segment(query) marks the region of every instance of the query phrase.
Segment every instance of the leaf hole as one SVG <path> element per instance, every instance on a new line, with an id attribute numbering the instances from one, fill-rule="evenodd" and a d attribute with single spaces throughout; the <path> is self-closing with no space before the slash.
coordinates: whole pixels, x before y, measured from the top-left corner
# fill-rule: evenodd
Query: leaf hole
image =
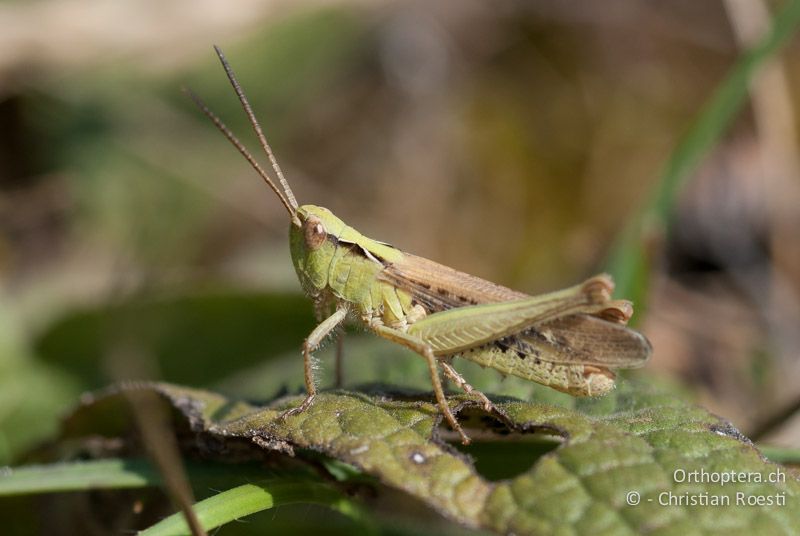
<path id="1" fill-rule="evenodd" d="M 471 439 L 471 445 L 463 445 L 455 435 L 444 434 L 449 438 L 453 437 L 451 443 L 456 449 L 470 457 L 477 473 L 489 481 L 500 481 L 513 478 L 527 471 L 535 465 L 541 457 L 557 448 L 563 441 L 563 437 L 555 430 L 539 427 L 527 429 L 511 427 L 497 416 L 486 412 L 480 407 L 468 407 L 458 413 L 458 419 Z"/>

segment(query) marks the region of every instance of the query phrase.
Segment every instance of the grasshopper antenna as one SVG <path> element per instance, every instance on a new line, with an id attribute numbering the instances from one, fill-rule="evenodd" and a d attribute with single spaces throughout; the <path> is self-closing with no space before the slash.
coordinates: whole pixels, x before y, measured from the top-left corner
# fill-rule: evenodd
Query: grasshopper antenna
<path id="1" fill-rule="evenodd" d="M 218 56 L 230 82 L 236 93 L 260 142 L 262 147 L 267 155 L 278 178 L 283 188 L 286 198 L 292 207 L 296 209 L 298 205 L 291 189 L 277 161 L 247 98 L 244 93 L 232 69 L 220 47 L 214 44 L 214 49 Z"/>
<path id="2" fill-rule="evenodd" d="M 295 218 L 297 205 L 296 200 L 289 189 L 290 202 L 277 187 L 266 172 L 245 147 L 223 122 L 211 111 L 202 99 L 189 88 L 183 87 L 183 92 L 189 96 L 197 106 L 214 124 L 247 160 L 256 171 L 268 185 L 276 194 L 289 213 L 292 218 Z"/>

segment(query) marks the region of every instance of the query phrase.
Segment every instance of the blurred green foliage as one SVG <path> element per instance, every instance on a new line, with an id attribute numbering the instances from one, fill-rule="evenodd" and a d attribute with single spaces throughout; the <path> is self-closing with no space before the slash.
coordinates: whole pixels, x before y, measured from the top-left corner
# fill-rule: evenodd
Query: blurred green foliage
<path id="1" fill-rule="evenodd" d="M 301 201 L 325 204 L 367 234 L 457 267 L 532 292 L 571 282 L 599 267 L 619 228 L 625 228 L 610 266 L 625 297 L 640 298 L 649 282 L 647 233 L 654 218 L 663 230 L 683 184 L 741 109 L 752 73 L 790 37 L 800 15 L 800 2 L 791 1 L 778 17 L 776 29 L 758 48 L 744 55 L 699 47 L 689 39 L 676 45 L 675 59 L 618 61 L 619 48 L 592 57 L 577 44 L 594 41 L 628 50 L 627 33 L 604 24 L 560 24 L 534 13 L 493 10 L 445 29 L 413 11 L 375 11 L 345 4 L 297 11 L 255 27 L 225 48 Z M 0 236 L 0 274 L 7 285 L 0 296 L 0 465 L 37 459 L 31 449 L 55 437 L 62 416 L 75 406 L 81 393 L 121 379 L 148 377 L 219 391 L 236 399 L 263 400 L 303 389 L 300 344 L 313 325 L 310 302 L 299 294 L 287 253 L 285 215 L 259 182 L 178 90 L 184 83 L 197 91 L 243 140 L 249 127 L 207 44 L 207 53 L 164 67 L 130 56 L 32 76 L 6 106 L 20 111 L 11 123 L 22 144 L 4 192 L 27 191 L 3 203 L 0 223 L 10 225 Z M 348 388 L 377 381 L 409 389 L 429 390 L 426 367 L 417 356 L 382 341 L 349 333 L 345 345 L 345 381 Z M 34 502 L 75 514 L 107 503 L 143 501 L 152 522 L 170 511 L 162 494 L 136 491 L 129 495 L 96 493 L 0 499 L 1 516 L 16 521 L 10 533 L 54 529 L 32 513 Z M 354 520 L 321 507 L 284 506 L 252 517 L 250 525 L 225 526 L 225 534 L 276 532 L 352 533 Z M 484 391 L 573 409 L 586 416 L 612 411 L 615 400 L 583 401 L 467 363 L 455 363 L 472 384 Z M 504 449 L 478 442 L 467 450 L 480 473 L 492 481 L 513 477 L 553 448 L 553 443 L 513 444 Z M 381 532 L 400 534 L 461 533 L 460 529 L 413 503 L 418 518 L 388 521 Z M 321 351 L 320 385 L 333 385 L 332 350 Z M 702 113 L 695 111 L 730 66 L 734 67 Z M 211 483 L 199 478 L 198 500 L 212 495 Z M 671 144 L 689 122 L 693 126 L 669 157 Z M 383 488 L 386 502 L 410 500 Z M 76 465 L 77 476 L 89 477 L 87 467 Z M 133 523 L 120 515 L 120 531 Z M 414 42 L 418 27 L 428 32 Z M 203 471 L 189 464 L 193 478 Z"/>
<path id="2" fill-rule="evenodd" d="M 37 341 L 36 350 L 43 361 L 69 371 L 91 388 L 98 388 L 108 383 L 110 374 L 104 368 L 104 360 L 121 341 L 132 340 L 156 360 L 159 375 L 169 381 L 191 385 L 210 385 L 238 371 L 291 350 L 298 355 L 297 341 L 302 341 L 314 325 L 307 298 L 297 294 L 259 294 L 241 291 L 199 294 L 171 299 L 160 297 L 155 301 L 136 301 L 84 311 L 75 311 L 50 327 Z"/>

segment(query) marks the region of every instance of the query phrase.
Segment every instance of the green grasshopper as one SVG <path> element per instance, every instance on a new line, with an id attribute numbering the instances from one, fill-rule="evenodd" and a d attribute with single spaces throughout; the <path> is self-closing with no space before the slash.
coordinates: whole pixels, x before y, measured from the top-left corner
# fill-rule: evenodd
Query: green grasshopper
<path id="1" fill-rule="evenodd" d="M 576 396 L 598 396 L 610 392 L 616 384 L 613 369 L 641 367 L 651 355 L 651 346 L 643 335 L 625 326 L 634 311 L 630 302 L 610 299 L 614 284 L 608 275 L 597 275 L 571 288 L 533 297 L 453 269 L 364 236 L 324 207 L 298 204 L 278 164 L 247 99 L 221 49 L 214 48 L 282 187 L 281 190 L 244 146 L 196 94 L 186 90 L 195 103 L 237 149 L 276 194 L 289 214 L 291 255 L 300 283 L 313 302 L 318 324 L 302 345 L 306 397 L 299 407 L 283 412 L 282 418 L 302 412 L 313 403 L 316 393 L 313 351 L 346 320 L 359 323 L 377 335 L 411 349 L 425 358 L 439 409 L 465 445 L 470 441 L 451 411 L 440 379 L 439 370 L 469 395 L 475 396 L 487 412 L 496 411 L 488 398 L 467 383 L 450 363 L 456 354 L 485 367 L 533 381 Z"/>

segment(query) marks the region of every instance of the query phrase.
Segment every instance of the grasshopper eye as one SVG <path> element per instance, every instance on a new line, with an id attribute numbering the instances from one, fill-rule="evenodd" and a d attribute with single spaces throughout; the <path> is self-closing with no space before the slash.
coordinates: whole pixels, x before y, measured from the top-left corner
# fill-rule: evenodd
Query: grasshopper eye
<path id="1" fill-rule="evenodd" d="M 327 238 L 327 232 L 322 222 L 315 218 L 309 218 L 305 223 L 304 236 L 307 247 L 312 250 L 316 250 L 324 243 Z"/>

